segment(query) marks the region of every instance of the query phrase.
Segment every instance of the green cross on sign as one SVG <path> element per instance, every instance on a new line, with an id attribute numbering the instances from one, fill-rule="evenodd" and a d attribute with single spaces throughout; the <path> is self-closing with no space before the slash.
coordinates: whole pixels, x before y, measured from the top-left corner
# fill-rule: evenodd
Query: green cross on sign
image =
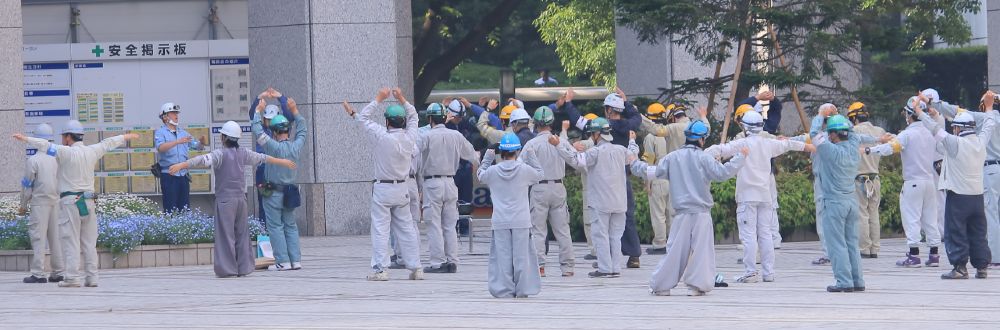
<path id="1" fill-rule="evenodd" d="M 104 51 L 105 50 L 101 48 L 100 45 L 96 45 L 94 49 L 93 49 L 90 51 L 96 55 L 96 57 L 100 57 L 101 55 Z"/>

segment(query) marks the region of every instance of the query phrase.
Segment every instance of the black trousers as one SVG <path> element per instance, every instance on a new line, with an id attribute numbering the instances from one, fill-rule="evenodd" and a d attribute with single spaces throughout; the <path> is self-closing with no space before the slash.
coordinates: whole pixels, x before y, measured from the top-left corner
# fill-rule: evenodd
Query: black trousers
<path id="1" fill-rule="evenodd" d="M 971 261 L 972 266 L 977 269 L 986 268 L 991 259 L 991 253 L 988 246 L 987 235 L 987 227 L 983 195 L 966 195 L 958 194 L 952 191 L 948 191 L 946 196 L 944 241 L 950 263 L 954 266 L 964 266 Z"/>
<path id="2" fill-rule="evenodd" d="M 625 230 L 621 239 L 621 248 L 623 255 L 631 257 L 637 257 L 641 256 L 641 250 L 640 241 L 636 227 L 635 210 L 635 200 L 632 187 L 630 183 L 626 180 L 627 198 L 627 210 L 625 216 L 626 217 Z"/>

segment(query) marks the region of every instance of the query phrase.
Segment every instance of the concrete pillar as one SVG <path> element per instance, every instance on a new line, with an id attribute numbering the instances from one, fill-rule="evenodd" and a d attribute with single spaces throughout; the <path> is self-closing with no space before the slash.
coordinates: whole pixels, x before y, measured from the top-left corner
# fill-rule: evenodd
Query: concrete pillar
<path id="1" fill-rule="evenodd" d="M 987 17 L 988 55 L 988 81 L 989 89 L 996 90 L 1000 87 L 1000 1 L 984 1 L 986 4 Z"/>
<path id="2" fill-rule="evenodd" d="M 251 88 L 256 93 L 271 85 L 296 100 L 303 115 L 309 122 L 308 142 L 299 163 L 299 180 L 304 200 L 297 213 L 303 235 L 344 235 L 369 233 L 372 169 L 371 142 L 355 121 L 345 114 L 339 103 L 346 100 L 359 110 L 372 99 L 378 88 L 400 86 L 408 97 L 412 97 L 412 56 L 410 0 L 383 0 L 361 1 L 337 0 L 285 0 L 279 5 L 269 0 L 249 0 L 249 37 Z"/>
<path id="3" fill-rule="evenodd" d="M 22 29 L 21 2 L 17 0 L 0 0 L 0 44 L 7 45 L 0 48 L 0 132 L 4 132 L 0 145 L 0 173 L 14 173 L 14 175 L 0 175 L 0 194 L 12 193 L 19 191 L 19 182 L 24 169 L 25 147 L 22 143 L 14 143 L 10 136 L 11 132 L 22 132 L 24 128 L 24 117 L 22 55 Z"/>

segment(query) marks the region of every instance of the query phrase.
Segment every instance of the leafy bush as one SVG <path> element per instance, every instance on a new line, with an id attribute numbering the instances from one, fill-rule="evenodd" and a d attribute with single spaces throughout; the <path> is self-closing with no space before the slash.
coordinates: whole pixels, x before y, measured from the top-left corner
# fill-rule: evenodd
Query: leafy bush
<path id="1" fill-rule="evenodd" d="M 126 193 L 112 193 L 99 195 L 97 202 L 97 214 L 110 218 L 118 218 L 143 215 L 158 215 L 160 212 L 160 207 L 150 199 Z"/>

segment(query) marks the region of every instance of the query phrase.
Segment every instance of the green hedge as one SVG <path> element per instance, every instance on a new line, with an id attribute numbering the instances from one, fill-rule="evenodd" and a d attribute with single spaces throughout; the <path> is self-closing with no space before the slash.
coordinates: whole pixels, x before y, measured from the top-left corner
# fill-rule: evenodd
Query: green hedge
<path id="1" fill-rule="evenodd" d="M 780 230 L 783 235 L 787 235 L 797 230 L 815 230 L 815 208 L 811 175 L 805 172 L 795 172 L 779 173 L 776 177 L 779 194 L 779 208 Z M 722 239 L 737 232 L 735 217 L 736 212 L 735 191 L 735 178 L 724 182 L 713 183 L 711 189 L 715 203 L 711 213 L 715 226 L 716 239 Z M 882 202 L 879 206 L 883 232 L 898 232 L 902 230 L 900 218 L 898 193 L 902 183 L 901 175 L 896 171 L 885 171 L 881 177 Z M 576 241 L 585 241 L 582 223 L 582 194 L 579 175 L 569 174 L 564 181 L 567 191 L 567 202 L 570 209 L 572 238 Z M 649 216 L 648 199 L 641 180 L 634 177 L 629 177 L 636 199 L 636 212 L 637 227 L 641 241 L 647 244 L 651 241 L 653 234 Z"/>

